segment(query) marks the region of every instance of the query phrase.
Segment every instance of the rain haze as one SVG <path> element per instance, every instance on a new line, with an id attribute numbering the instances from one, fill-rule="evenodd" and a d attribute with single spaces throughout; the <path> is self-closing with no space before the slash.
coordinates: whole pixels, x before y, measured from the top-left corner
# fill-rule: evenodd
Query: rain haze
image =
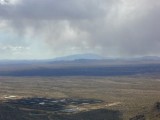
<path id="1" fill-rule="evenodd" d="M 66 55 L 84 53 L 95 53 L 107 57 L 122 57 L 145 56 L 160 56 L 160 9 L 160 1 L 156 0 L 86 0 L 0 0 L 0 59 L 47 59 Z"/>

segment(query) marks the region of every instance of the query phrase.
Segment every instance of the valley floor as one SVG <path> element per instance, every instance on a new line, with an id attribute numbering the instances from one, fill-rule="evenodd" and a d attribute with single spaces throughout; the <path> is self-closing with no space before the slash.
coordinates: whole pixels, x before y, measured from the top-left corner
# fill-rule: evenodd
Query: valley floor
<path id="1" fill-rule="evenodd" d="M 12 99 L 20 99 L 30 97 L 35 97 L 54 98 L 58 99 L 63 98 L 75 98 L 92 99 L 96 99 L 104 101 L 103 103 L 96 105 L 87 105 L 82 109 L 88 109 L 92 110 L 101 109 L 117 110 L 123 113 L 123 120 L 127 120 L 139 114 L 147 114 L 152 108 L 156 102 L 160 101 L 160 76 L 156 75 L 135 75 L 137 76 L 105 77 L 79 77 L 75 76 L 71 77 L 0 77 L 0 97 L 1 101 L 6 101 Z"/>

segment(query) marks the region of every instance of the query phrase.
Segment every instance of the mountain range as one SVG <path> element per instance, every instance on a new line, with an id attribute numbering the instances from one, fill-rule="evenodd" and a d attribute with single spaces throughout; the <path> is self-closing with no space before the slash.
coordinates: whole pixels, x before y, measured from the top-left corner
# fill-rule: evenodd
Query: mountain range
<path id="1" fill-rule="evenodd" d="M 95 54 L 73 54 L 75 55 L 71 55 L 60 57 L 53 59 L 55 61 L 68 61 L 81 60 L 101 60 L 105 59 L 105 57 Z"/>

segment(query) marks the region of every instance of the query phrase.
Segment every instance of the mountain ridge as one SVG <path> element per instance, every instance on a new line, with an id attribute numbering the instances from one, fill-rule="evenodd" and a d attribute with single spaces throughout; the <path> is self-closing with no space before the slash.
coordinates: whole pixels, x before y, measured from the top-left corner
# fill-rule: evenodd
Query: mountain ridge
<path id="1" fill-rule="evenodd" d="M 53 61 L 69 61 L 80 60 L 84 59 L 89 60 L 102 60 L 106 58 L 104 57 L 96 54 L 88 53 L 86 54 L 76 54 L 65 56 L 54 58 Z"/>

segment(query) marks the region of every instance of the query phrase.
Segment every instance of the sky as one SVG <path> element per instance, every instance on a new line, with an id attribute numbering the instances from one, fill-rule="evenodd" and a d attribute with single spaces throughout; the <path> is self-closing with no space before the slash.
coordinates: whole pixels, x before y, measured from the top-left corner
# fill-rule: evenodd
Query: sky
<path id="1" fill-rule="evenodd" d="M 160 56 L 160 0 L 0 0 L 0 59 L 49 59 L 57 57 L 62 56 L 73 54 L 88 53 L 93 53 L 101 55 L 107 57 L 123 57 L 146 56 Z"/>

